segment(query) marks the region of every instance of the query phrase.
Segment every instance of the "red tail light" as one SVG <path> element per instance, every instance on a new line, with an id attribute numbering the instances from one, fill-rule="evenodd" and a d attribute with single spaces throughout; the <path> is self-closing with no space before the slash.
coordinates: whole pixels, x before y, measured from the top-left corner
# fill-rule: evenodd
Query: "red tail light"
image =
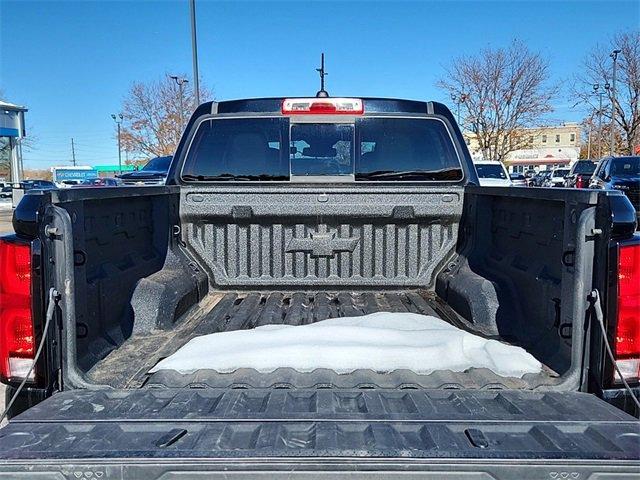
<path id="1" fill-rule="evenodd" d="M 618 365 L 627 380 L 637 380 L 640 376 L 640 245 L 627 245 L 619 247 L 618 272 L 618 296 L 617 300 L 618 310 L 614 349 Z"/>
<path id="2" fill-rule="evenodd" d="M 17 243 L 9 239 L 0 239 L 0 376 L 6 379 L 24 376 L 28 371 L 35 353 L 34 342 L 34 335 L 31 308 L 31 250 L 29 244 Z"/>
<path id="3" fill-rule="evenodd" d="M 576 181 L 576 188 L 584 188 L 583 178 L 581 176 L 577 176 Z"/>
<path id="4" fill-rule="evenodd" d="M 282 104 L 282 113 L 287 115 L 300 114 L 314 115 L 333 114 L 360 115 L 364 113 L 364 105 L 362 99 L 346 98 L 299 98 L 297 99 L 285 99 Z"/>

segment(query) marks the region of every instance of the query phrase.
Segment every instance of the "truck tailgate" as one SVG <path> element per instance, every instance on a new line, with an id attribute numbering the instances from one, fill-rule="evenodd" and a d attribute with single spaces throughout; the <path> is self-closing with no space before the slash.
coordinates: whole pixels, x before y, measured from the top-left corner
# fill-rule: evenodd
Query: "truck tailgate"
<path id="1" fill-rule="evenodd" d="M 517 391 L 334 389 L 190 389 L 164 389 L 73 391 L 57 394 L 17 417 L 0 430 L 0 476 L 35 478 L 39 475 L 66 478 L 190 478 L 209 472 L 207 478 L 238 478 L 393 478 L 395 474 L 404 478 L 438 478 L 449 473 L 491 478 L 534 478 L 583 479 L 613 473 L 636 475 L 640 466 L 639 421 L 591 395 L 579 393 Z"/>

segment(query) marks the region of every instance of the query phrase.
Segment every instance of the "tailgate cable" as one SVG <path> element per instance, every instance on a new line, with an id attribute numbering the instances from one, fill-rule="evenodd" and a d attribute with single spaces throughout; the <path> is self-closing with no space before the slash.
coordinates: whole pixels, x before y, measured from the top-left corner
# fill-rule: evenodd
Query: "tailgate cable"
<path id="1" fill-rule="evenodd" d="M 593 305 L 595 313 L 595 316 L 599 324 L 607 353 L 617 373 L 625 388 L 630 395 L 637 408 L 640 409 L 640 402 L 622 374 L 617 363 L 609 342 L 603 318 L 603 313 L 601 304 L 599 291 L 595 288 L 590 295 L 593 301 Z"/>
<path id="2" fill-rule="evenodd" d="M 54 315 L 56 303 L 59 298 L 59 293 L 54 288 L 50 288 L 49 293 L 49 301 L 46 312 L 46 320 L 44 325 L 42 337 L 39 344 L 32 363 L 27 373 L 20 384 L 17 388 L 2 414 L 0 418 L 0 423 L 4 420 L 21 391 L 24 387 L 38 360 L 42 352 L 49 329 L 49 325 Z"/>

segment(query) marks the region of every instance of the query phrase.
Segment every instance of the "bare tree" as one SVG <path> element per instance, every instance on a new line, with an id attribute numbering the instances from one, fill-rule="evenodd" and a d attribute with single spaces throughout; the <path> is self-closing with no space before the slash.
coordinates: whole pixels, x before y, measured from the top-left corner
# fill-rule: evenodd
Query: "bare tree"
<path id="1" fill-rule="evenodd" d="M 458 100 L 465 99 L 461 104 L 464 114 L 462 123 L 474 134 L 485 159 L 503 161 L 510 152 L 527 146 L 529 136 L 534 132 L 523 130 L 537 125 L 543 115 L 552 111 L 551 101 L 557 93 L 557 86 L 549 84 L 549 64 L 539 53 L 530 51 L 525 44 L 514 39 L 508 47 L 495 49 L 491 48 L 484 49 L 474 56 L 463 56 L 453 60 L 447 68 L 445 77 L 436 84 Z"/>
<path id="2" fill-rule="evenodd" d="M 610 154 L 610 145 L 611 123 L 603 124 L 601 133 L 598 129 L 597 113 L 595 110 L 582 121 L 582 139 L 580 149 L 579 158 L 584 159 L 595 159 Z M 618 125 L 615 131 L 616 145 L 623 144 L 624 132 Z"/>
<path id="3" fill-rule="evenodd" d="M 613 93 L 611 88 L 605 88 L 605 85 L 610 86 L 612 82 L 612 60 L 609 54 L 615 49 L 619 49 L 618 62 L 618 70 L 616 86 L 615 117 L 616 127 L 622 130 L 621 142 L 616 142 L 617 148 L 616 154 L 633 154 L 635 146 L 640 145 L 640 30 L 620 33 L 613 36 L 608 43 L 598 45 L 583 59 L 582 72 L 575 77 L 572 89 L 572 97 L 578 99 L 578 103 L 585 105 L 592 111 L 597 111 L 599 106 L 597 97 L 594 93 L 594 85 L 599 85 L 599 91 L 604 91 L 608 98 L 608 106 L 603 106 L 602 116 L 606 124 L 610 124 L 612 116 Z"/>
<path id="4" fill-rule="evenodd" d="M 137 82 L 133 84 L 123 103 L 121 112 L 123 116 L 121 135 L 123 149 L 135 155 L 146 157 L 169 155 L 174 153 L 187 122 L 195 108 L 195 96 L 190 82 L 180 86 L 167 75 L 162 80 L 145 83 Z M 200 96 L 202 102 L 212 97 L 210 91 L 201 84 L 200 89 Z"/>

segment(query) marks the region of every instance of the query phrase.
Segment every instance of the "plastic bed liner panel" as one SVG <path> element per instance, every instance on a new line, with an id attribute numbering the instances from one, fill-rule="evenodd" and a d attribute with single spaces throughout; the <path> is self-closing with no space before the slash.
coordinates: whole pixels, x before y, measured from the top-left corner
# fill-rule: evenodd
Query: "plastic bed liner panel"
<path id="1" fill-rule="evenodd" d="M 0 431 L 0 473 L 17 473 L 90 471 L 117 478 L 155 478 L 170 472 L 186 474 L 206 471 L 235 472 L 243 478 L 256 478 L 258 472 L 271 472 L 271 478 L 300 478 L 324 471 L 347 476 L 360 471 L 386 471 L 384 478 L 391 478 L 394 470 L 405 473 L 448 472 L 488 473 L 495 478 L 510 478 L 523 467 L 521 478 L 588 478 L 595 473 L 637 473 L 640 463 L 640 439 L 637 420 L 593 396 L 581 393 L 553 392 L 443 390 L 387 390 L 315 389 L 292 390 L 246 389 L 149 389 L 135 390 L 71 391 L 57 394 L 19 416 Z M 572 477 L 560 477 L 560 472 L 578 474 Z"/>
<path id="2" fill-rule="evenodd" d="M 447 307 L 430 292 L 416 290 L 394 292 L 267 292 L 214 292 L 204 299 L 197 308 L 180 319 L 170 330 L 155 329 L 133 335 L 101 361 L 89 373 L 90 379 L 95 383 L 121 388 L 139 387 L 148 380 L 146 374 L 158 361 L 174 353 L 191 339 L 197 336 L 220 332 L 254 328 L 259 326 L 271 324 L 302 325 L 337 317 L 358 316 L 382 311 L 393 312 L 409 312 L 444 317 L 443 312 Z M 454 312 L 448 312 L 447 320 L 454 324 L 456 318 Z"/>

